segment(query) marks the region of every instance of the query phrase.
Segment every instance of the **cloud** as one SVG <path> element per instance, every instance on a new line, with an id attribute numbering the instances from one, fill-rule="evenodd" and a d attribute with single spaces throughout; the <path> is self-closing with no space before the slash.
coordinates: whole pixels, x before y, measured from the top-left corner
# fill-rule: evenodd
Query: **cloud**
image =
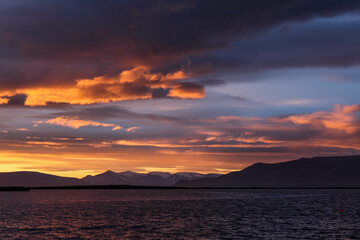
<path id="1" fill-rule="evenodd" d="M 7 103 L 7 105 L 14 106 L 23 106 L 25 103 L 26 99 L 26 95 L 22 94 L 16 94 L 16 95 L 6 98 L 10 100 Z"/>
<path id="2" fill-rule="evenodd" d="M 137 147 L 146 147 L 165 148 L 164 151 L 175 151 L 182 154 L 213 153 L 230 153 L 235 154 L 250 153 L 259 154 L 263 152 L 282 154 L 304 154 L 308 156 L 314 155 L 343 153 L 359 153 L 360 149 L 360 105 L 335 105 L 334 109 L 329 111 L 320 111 L 312 113 L 275 117 L 252 117 L 222 116 L 210 119 L 195 119 L 183 125 L 177 126 L 183 130 L 175 136 L 165 136 L 153 134 L 148 138 L 144 135 L 128 140 L 120 140 L 108 142 L 108 144 Z"/>
<path id="3" fill-rule="evenodd" d="M 352 154 L 359 153 L 359 113 L 357 105 L 338 105 L 332 110 L 268 117 L 270 111 L 292 113 L 316 108 L 321 105 L 304 106 L 305 96 L 299 96 L 281 106 L 260 105 L 242 98 L 248 88 L 231 89 L 232 85 L 222 86 L 228 81 L 242 82 L 263 79 L 279 81 L 272 74 L 283 71 L 282 78 L 294 81 L 309 79 L 310 85 L 316 87 L 312 70 L 317 68 L 332 76 L 326 78 L 339 79 L 338 74 L 346 68 L 359 65 L 359 1 L 311 0 L 278 1 L 258 0 L 248 1 L 186 0 L 182 1 L 112 0 L 103 1 L 91 0 L 21 0 L 13 1 L 0 1 L 0 117 L 3 131 L 0 135 L 0 150 L 11 160 L 16 161 L 17 154 L 30 154 L 26 158 L 37 166 L 69 168 L 93 167 L 97 170 L 117 166 L 173 167 L 177 164 L 183 166 L 194 164 L 199 167 L 231 169 L 243 167 L 244 163 L 264 159 L 290 159 L 300 155 Z M 111 162 L 82 160 L 88 153 L 99 159 L 112 158 Z M 210 91 L 207 99 L 194 101 L 177 101 L 169 99 L 199 99 L 205 97 L 205 89 Z M 86 126 L 110 129 L 100 134 L 90 130 Z M 259 95 L 269 90 L 269 94 L 277 94 L 269 89 L 259 89 Z M 347 70 L 356 74 L 349 76 L 357 82 L 357 71 Z M 59 160 L 64 153 L 73 160 Z M 171 164 L 165 153 L 173 153 Z M 353 100 L 338 100 L 349 104 Z M 146 99 L 162 99 L 155 101 L 142 101 Z M 32 128 L 31 121 L 40 127 Z M 16 131 L 16 129 L 29 129 L 29 131 Z M 133 126 L 141 126 L 137 132 Z M 77 138 L 83 141 L 65 140 Z M 125 126 L 119 135 L 119 128 Z"/>
<path id="4" fill-rule="evenodd" d="M 348 152 L 355 153 L 360 151 L 360 105 L 335 105 L 333 110 L 310 113 L 276 117 L 252 117 L 222 116 L 210 119 L 196 119 L 178 123 L 177 127 L 180 130 L 175 134 L 161 132 L 158 127 L 151 131 L 144 129 L 141 135 L 135 135 L 130 139 L 124 139 L 109 141 L 104 140 L 106 147 L 115 146 L 143 147 L 164 148 L 163 151 L 175 151 L 184 154 L 210 153 L 231 153 L 235 154 L 248 153 L 259 154 L 263 152 L 283 154 L 305 154 L 309 156 L 317 154 L 326 153 L 332 154 L 337 153 L 344 153 Z M 164 128 L 163 123 L 160 127 Z"/>
<path id="5" fill-rule="evenodd" d="M 34 127 L 38 126 L 41 124 L 45 124 L 62 126 L 69 127 L 75 129 L 77 129 L 81 127 L 90 126 L 110 127 L 112 127 L 112 130 L 119 130 L 123 128 L 120 125 L 97 122 L 88 120 L 82 120 L 77 117 L 62 116 L 56 118 L 50 119 L 46 121 L 37 121 L 35 122 Z"/>
<path id="6" fill-rule="evenodd" d="M 43 89 L 48 92 L 57 89 L 67 91 L 74 86 L 75 81 L 81 79 L 93 79 L 100 76 L 116 76 L 125 69 L 129 69 L 141 66 L 149 66 L 153 69 L 159 69 L 165 75 L 187 65 L 190 72 L 200 74 L 226 68 L 264 68 L 284 66 L 295 67 L 304 65 L 319 66 L 348 66 L 359 63 L 356 50 L 357 23 L 343 22 L 339 25 L 331 23 L 324 27 L 317 26 L 318 31 L 311 29 L 305 29 L 304 34 L 309 37 L 295 43 L 293 39 L 298 39 L 292 23 L 311 22 L 315 19 L 326 18 L 359 12 L 359 1 L 343 1 L 331 0 L 315 2 L 311 0 L 270 2 L 266 0 L 248 1 L 232 1 L 220 2 L 216 1 L 188 0 L 177 2 L 163 0 L 152 2 L 141 0 L 128 1 L 108 0 L 106 4 L 93 0 L 87 0 L 85 9 L 83 0 L 65 0 L 54 3 L 43 0 L 34 0 L 30 3 L 24 0 L 14 2 L 6 1 L 0 2 L 0 88 L 10 92 L 20 89 Z M 142 97 L 147 97 L 150 91 L 147 86 L 129 86 L 130 90 Z M 275 28 L 278 37 L 266 38 L 267 33 Z M 289 26 L 292 30 L 282 33 L 277 31 L 285 26 Z M 305 51 L 302 57 L 300 49 L 311 49 L 319 53 L 311 55 L 311 51 Z M 265 61 L 257 62 L 259 54 L 266 57 Z M 260 39 L 251 43 L 246 43 L 246 39 Z M 113 94 L 105 85 L 106 95 Z M 35 98 L 30 101 L 37 104 L 42 102 Z M 286 50 L 278 51 L 283 44 Z M 221 52 L 227 49 L 233 54 Z M 312 49 L 313 44 L 321 46 Z M 75 102 L 83 102 L 77 99 L 71 100 Z M 69 98 L 70 92 L 65 96 Z"/>
<path id="7" fill-rule="evenodd" d="M 17 129 L 15 130 L 17 131 L 30 131 L 26 128 L 19 128 Z"/>
<path id="8" fill-rule="evenodd" d="M 293 114 L 284 116 L 262 117 L 242 117 L 229 115 L 210 118 L 204 118 L 174 119 L 160 115 L 144 114 L 110 106 L 83 107 L 74 106 L 73 112 L 68 111 L 69 115 L 57 115 L 67 112 L 48 113 L 48 119 L 42 120 L 46 115 L 39 116 L 40 121 L 35 121 L 34 125 L 49 125 L 46 127 L 26 128 L 30 131 L 16 131 L 20 126 L 16 128 L 6 128 L 8 132 L 0 134 L 0 148 L 8 157 L 20 155 L 25 156 L 31 163 L 38 155 L 47 160 L 40 166 L 50 166 L 52 162 L 47 159 L 54 158 L 67 165 L 76 164 L 81 170 L 89 162 L 93 164 L 92 168 L 102 169 L 123 164 L 128 168 L 132 166 L 165 166 L 171 154 L 172 164 L 189 168 L 193 167 L 192 162 L 201 163 L 207 172 L 220 166 L 234 167 L 244 167 L 256 161 L 277 161 L 315 155 L 320 156 L 355 154 L 360 154 L 360 105 L 335 105 L 333 109 L 300 114 Z M 141 126 L 141 131 L 132 131 L 133 127 L 123 128 L 121 134 L 113 131 L 102 131 L 102 135 L 97 131 L 89 131 L 81 128 L 86 126 L 103 127 L 116 130 L 118 126 L 125 126 L 130 126 Z M 78 159 L 85 158 L 90 154 L 94 157 L 115 158 L 110 161 L 88 161 Z M 72 160 L 57 159 L 61 156 L 65 156 Z M 70 128 L 66 129 L 51 126 L 62 126 Z M 122 124 L 113 124 L 114 119 Z M 13 111 L 18 109 L 9 109 Z"/>
<path id="9" fill-rule="evenodd" d="M 5 104 L 7 104 L 10 100 L 6 98 L 0 98 L 0 105 Z"/>
<path id="10" fill-rule="evenodd" d="M 345 132 L 345 133 L 350 134 L 358 133 L 360 130 L 359 121 L 360 123 L 360 105 L 353 105 L 347 106 L 335 105 L 335 109 L 331 112 L 327 112 L 323 111 L 309 114 L 293 115 L 283 119 L 285 121 L 289 121 L 297 125 L 310 125 L 314 127 L 314 128 Z"/>
<path id="11" fill-rule="evenodd" d="M 159 115 L 138 113 L 123 109 L 109 106 L 99 107 L 77 107 L 73 110 L 47 114 L 39 116 L 40 120 L 34 122 L 35 127 L 44 124 L 62 126 L 74 129 L 80 129 L 79 131 L 68 131 L 53 129 L 51 138 L 46 138 L 49 131 L 42 128 L 25 132 L 17 131 L 11 131 L 12 128 L 3 128 L 9 131 L 1 136 L 8 141 L 17 141 L 22 142 L 25 134 L 30 137 L 40 137 L 48 142 L 56 138 L 68 139 L 83 138 L 83 144 L 90 148 L 105 147 L 109 149 L 126 147 L 151 151 L 176 151 L 185 154 L 203 154 L 207 153 L 226 154 L 233 154 L 270 152 L 277 153 L 278 158 L 293 154 L 320 155 L 333 153 L 354 154 L 360 151 L 360 105 L 335 105 L 333 109 L 301 114 L 295 114 L 283 116 L 259 117 L 220 116 L 213 118 L 198 118 L 180 119 Z M 85 126 L 106 127 L 117 131 L 122 126 L 130 124 L 135 127 L 128 127 L 120 134 L 115 134 L 110 131 L 99 136 L 90 131 L 81 130 L 80 128 Z M 79 147 L 78 151 L 83 151 L 86 147 Z M 134 131 L 140 127 L 142 131 Z M 118 124 L 113 124 L 116 120 Z"/>
<path id="12" fill-rule="evenodd" d="M 171 89 L 168 96 L 175 98 L 186 99 L 192 99 L 203 98 L 205 94 L 203 86 L 199 84 L 191 82 L 183 82 Z"/>
<path id="13" fill-rule="evenodd" d="M 169 94 L 170 90 L 171 89 L 166 89 L 159 87 L 161 88 L 156 88 L 152 89 L 151 94 L 153 99 L 167 98 Z"/>
<path id="14" fill-rule="evenodd" d="M 206 141 L 212 144 L 223 144 L 234 145 L 238 144 L 263 145 L 263 147 L 269 146 L 282 146 L 290 149 L 301 146 L 305 151 L 310 151 L 310 146 L 325 147 L 350 148 L 360 150 L 360 105 L 335 105 L 333 110 L 329 111 L 322 111 L 306 114 L 299 114 L 282 117 L 268 117 L 270 118 L 254 117 L 220 116 L 214 119 L 204 119 L 200 121 L 206 126 L 199 126 L 197 130 L 198 134 L 207 135 Z M 309 147 L 309 150 L 305 149 Z"/>
<path id="15" fill-rule="evenodd" d="M 83 106 L 79 107 L 74 107 L 69 110 L 52 113 L 36 116 L 39 118 L 49 118 L 49 116 L 53 117 L 66 116 L 79 117 L 85 119 L 95 120 L 116 119 L 124 119 L 133 121 L 135 119 L 139 120 L 152 121 L 163 123 L 169 122 L 176 123 L 184 122 L 185 120 L 181 118 L 174 117 L 158 114 L 141 113 L 135 112 L 126 108 L 122 108 L 115 106 L 106 106 L 99 106 L 93 107 L 95 106 L 87 107 Z"/>
<path id="16" fill-rule="evenodd" d="M 279 34 L 279 25 L 269 29 L 267 33 L 250 39 L 238 39 L 231 48 L 228 48 L 214 52 L 208 52 L 202 55 L 194 56 L 190 58 L 192 64 L 185 70 L 193 73 L 205 71 L 215 73 L 227 71 L 228 72 L 240 73 L 259 72 L 274 69 L 301 68 L 318 68 L 322 67 L 331 68 L 343 68 L 359 66 L 360 62 L 360 52 L 357 46 L 360 35 L 360 31 L 354 30 L 360 28 L 360 20 L 342 16 L 340 17 L 323 19 L 319 18 L 300 24 L 295 22 L 291 23 L 292 30 L 288 32 Z M 237 78 L 236 81 L 247 81 L 250 79 Z"/>
<path id="17" fill-rule="evenodd" d="M 82 105 L 96 103 L 105 103 L 115 101 L 146 99 L 157 98 L 161 95 L 164 97 L 186 99 L 199 98 L 203 97 L 204 93 L 203 86 L 196 83 L 186 82 L 179 82 L 186 77 L 186 73 L 178 71 L 164 75 L 160 73 L 152 73 L 149 67 L 142 66 L 121 72 L 118 77 L 98 77 L 91 79 L 84 79 L 78 80 L 74 86 L 51 88 L 37 88 L 19 89 L 14 92 L 14 96 L 6 98 L 2 98 L 4 104 L 9 103 L 13 103 L 17 96 L 19 104 L 22 96 L 26 96 L 26 100 L 24 101 L 24 105 L 33 106 L 44 106 L 51 103 L 60 103 L 77 104 Z M 1 95 L 9 94 L 9 92 L 5 92 Z M 169 89 L 167 90 L 158 90 L 160 89 Z"/>
<path id="18" fill-rule="evenodd" d="M 225 95 L 224 94 L 224 98 L 226 98 L 237 101 L 246 101 L 249 100 L 244 97 L 240 96 Z"/>
<path id="19" fill-rule="evenodd" d="M 139 127 L 131 127 L 126 130 L 128 132 L 133 132 L 141 128 Z"/>

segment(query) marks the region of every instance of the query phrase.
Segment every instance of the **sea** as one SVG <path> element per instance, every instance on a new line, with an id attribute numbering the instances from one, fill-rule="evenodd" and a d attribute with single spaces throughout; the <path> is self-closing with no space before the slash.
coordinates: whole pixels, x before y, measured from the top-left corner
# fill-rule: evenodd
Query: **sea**
<path id="1" fill-rule="evenodd" d="M 146 190 L 138 189 L 121 189 L 117 190 L 32 190 L 28 192 L 0 192 L 0 239 L 360 239 L 360 190 L 342 189 L 252 189 L 150 189 Z"/>

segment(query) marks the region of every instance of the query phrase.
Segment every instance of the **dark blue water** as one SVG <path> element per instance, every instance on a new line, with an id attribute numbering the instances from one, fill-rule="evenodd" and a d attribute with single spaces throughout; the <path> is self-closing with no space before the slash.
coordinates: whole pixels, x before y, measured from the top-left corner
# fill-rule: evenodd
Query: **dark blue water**
<path id="1" fill-rule="evenodd" d="M 260 239 L 360 239 L 360 190 L 33 190 L 29 192 L 0 192 L 0 239 L 10 238 L 18 239 L 154 239 Z"/>

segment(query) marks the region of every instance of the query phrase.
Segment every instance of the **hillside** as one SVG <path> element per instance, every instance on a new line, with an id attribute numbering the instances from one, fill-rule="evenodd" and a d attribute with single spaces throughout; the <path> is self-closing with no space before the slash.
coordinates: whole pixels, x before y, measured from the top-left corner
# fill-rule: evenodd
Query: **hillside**
<path id="1" fill-rule="evenodd" d="M 323 157 L 305 158 L 285 162 L 268 164 L 264 163 L 257 163 L 246 168 L 241 171 L 234 172 L 212 179 L 201 179 L 188 181 L 184 180 L 178 182 L 175 186 L 188 187 L 290 187 L 360 187 L 360 155 L 356 156 Z"/>
<path id="2" fill-rule="evenodd" d="M 188 172 L 181 172 L 173 174 L 166 172 L 161 172 L 139 173 L 129 171 L 116 173 L 117 172 L 107 171 L 103 173 L 93 176 L 89 175 L 81 179 L 89 184 L 96 185 L 133 185 L 140 186 L 138 185 L 147 186 L 170 186 L 175 184 L 181 180 L 190 180 L 208 178 L 212 178 L 222 176 L 218 174 L 204 174 Z"/>
<path id="3" fill-rule="evenodd" d="M 0 173 L 0 186 L 4 187 L 7 186 L 19 186 L 34 187 L 57 186 L 66 186 L 83 185 L 88 184 L 78 178 L 61 177 L 53 175 L 36 172 L 31 172 L 23 171 L 21 172 L 12 172 Z"/>

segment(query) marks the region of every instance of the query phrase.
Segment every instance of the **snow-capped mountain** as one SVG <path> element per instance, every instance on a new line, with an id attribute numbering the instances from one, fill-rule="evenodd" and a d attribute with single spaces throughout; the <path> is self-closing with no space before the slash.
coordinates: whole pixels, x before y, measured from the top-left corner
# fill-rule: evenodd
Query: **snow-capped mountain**
<path id="1" fill-rule="evenodd" d="M 103 173 L 93 176 L 89 175 L 81 179 L 89 184 L 98 185 L 131 185 L 154 186 L 170 186 L 175 184 L 181 180 L 191 180 L 207 178 L 213 178 L 221 176 L 221 174 L 204 174 L 189 172 L 182 172 L 173 174 L 166 172 L 160 172 L 138 173 L 129 171 L 117 173 L 109 170 Z"/>

